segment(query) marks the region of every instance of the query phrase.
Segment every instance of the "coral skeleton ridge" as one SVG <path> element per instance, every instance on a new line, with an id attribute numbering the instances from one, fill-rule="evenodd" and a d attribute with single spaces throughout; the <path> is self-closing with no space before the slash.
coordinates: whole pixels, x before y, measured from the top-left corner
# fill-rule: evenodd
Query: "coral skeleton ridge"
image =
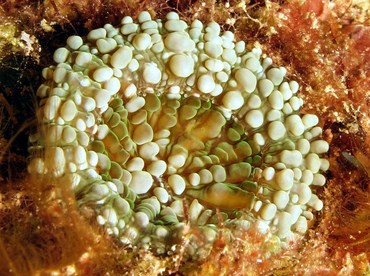
<path id="1" fill-rule="evenodd" d="M 89 206 L 96 210 L 97 221 L 112 235 L 117 236 L 123 243 L 148 248 L 159 254 L 171 253 L 180 241 L 187 225 L 198 229 L 199 234 L 190 236 L 186 251 L 188 255 L 196 258 L 206 256 L 219 233 L 219 225 L 231 229 L 247 229 L 252 226 L 262 232 L 269 230 L 283 240 L 297 233 L 305 233 L 316 212 L 323 208 L 323 203 L 315 193 L 317 187 L 325 185 L 324 173 L 330 164 L 323 156 L 328 150 L 328 143 L 320 139 L 322 130 L 318 125 L 318 116 L 299 113 L 303 102 L 296 94 L 299 89 L 298 82 L 285 80 L 286 68 L 273 66 L 271 59 L 263 56 L 260 49 L 247 50 L 243 41 L 235 41 L 233 32 L 221 32 L 220 25 L 212 21 L 206 25 L 196 19 L 189 25 L 173 12 L 168 13 L 165 21 L 151 19 L 149 12 L 141 12 L 136 23 L 130 16 L 124 17 L 118 27 L 107 24 L 102 28 L 90 31 L 85 40 L 79 36 L 68 37 L 66 46 L 56 50 L 53 56 L 56 65 L 43 69 L 44 82 L 37 91 L 40 104 L 37 113 L 40 129 L 30 137 L 32 157 L 29 167 L 30 174 L 61 179 L 60 183 L 71 186 L 80 206 Z"/>

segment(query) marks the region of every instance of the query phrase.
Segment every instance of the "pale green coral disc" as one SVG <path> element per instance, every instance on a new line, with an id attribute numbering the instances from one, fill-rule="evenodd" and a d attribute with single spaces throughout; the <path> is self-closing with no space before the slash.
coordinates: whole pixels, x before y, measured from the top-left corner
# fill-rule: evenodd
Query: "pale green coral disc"
<path id="1" fill-rule="evenodd" d="M 140 12 L 137 21 L 126 15 L 117 27 L 107 24 L 88 33 L 86 39 L 76 35 L 68 38 L 65 46 L 56 50 L 53 57 L 56 64 L 42 70 L 45 81 L 36 92 L 41 101 L 37 114 L 39 129 L 30 149 L 33 155 L 29 167 L 30 173 L 58 178 L 75 192 L 78 205 L 92 208 L 96 213 L 97 222 L 109 233 L 128 245 L 150 249 L 159 254 L 173 254 L 177 244 L 182 243 L 182 233 L 188 225 L 197 230 L 189 233 L 189 243 L 184 251 L 186 256 L 196 259 L 206 257 L 219 233 L 219 225 L 230 231 L 252 227 L 264 233 L 268 230 L 282 240 L 306 232 L 315 212 L 323 209 L 323 203 L 316 194 L 317 188 L 326 184 L 325 172 L 330 166 L 325 157 L 330 145 L 319 137 L 322 133 L 317 115 L 299 113 L 303 103 L 298 94 L 298 82 L 285 80 L 286 68 L 273 66 L 272 59 L 265 57 L 258 47 L 249 51 L 244 41 L 236 41 L 233 33 L 222 29 L 215 21 L 205 24 L 195 19 L 190 25 L 173 12 L 168 13 L 164 21 L 152 19 L 149 12 Z"/>

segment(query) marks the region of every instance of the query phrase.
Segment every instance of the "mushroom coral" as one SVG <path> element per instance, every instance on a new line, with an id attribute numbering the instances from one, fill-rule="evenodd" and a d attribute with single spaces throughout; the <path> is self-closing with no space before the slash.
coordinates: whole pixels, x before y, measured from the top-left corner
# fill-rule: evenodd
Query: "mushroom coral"
<path id="1" fill-rule="evenodd" d="M 53 56 L 56 65 L 43 69 L 44 82 L 37 91 L 40 104 L 37 114 L 40 129 L 30 137 L 32 157 L 28 171 L 36 177 L 45 176 L 60 179 L 62 184 L 72 188 L 75 193 L 79 206 L 91 206 L 96 212 L 96 219 L 108 233 L 118 237 L 123 243 L 151 249 L 158 254 L 173 254 L 187 226 L 198 228 L 200 235 L 191 235 L 185 254 L 192 258 L 202 258 L 207 256 L 218 234 L 219 225 L 231 229 L 257 228 L 261 233 L 272 232 L 283 242 L 305 233 L 314 219 L 314 212 L 323 209 L 323 203 L 315 193 L 317 188 L 325 184 L 324 172 L 330 167 L 324 156 L 330 145 L 319 137 L 322 132 L 316 115 L 299 113 L 303 102 L 296 94 L 299 89 L 298 82 L 285 79 L 286 68 L 273 66 L 271 59 L 263 55 L 259 47 L 248 51 L 243 41 L 235 41 L 233 32 L 223 31 L 215 21 L 205 25 L 197 19 L 189 25 L 173 12 L 168 13 L 165 21 L 153 20 L 148 12 L 140 12 L 137 23 L 129 16 L 124 17 L 117 28 L 109 24 L 89 32 L 85 40 L 79 36 L 68 37 L 66 46 L 56 50 Z"/>

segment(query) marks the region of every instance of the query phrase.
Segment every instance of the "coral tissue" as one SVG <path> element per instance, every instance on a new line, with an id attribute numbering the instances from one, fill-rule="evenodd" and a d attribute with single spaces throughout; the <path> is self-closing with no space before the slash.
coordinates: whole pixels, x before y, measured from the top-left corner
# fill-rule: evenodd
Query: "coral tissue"
<path id="1" fill-rule="evenodd" d="M 314 212 L 322 210 L 323 204 L 315 193 L 317 187 L 325 185 L 324 173 L 330 164 L 323 156 L 328 150 L 328 143 L 320 139 L 322 130 L 318 125 L 318 117 L 311 114 L 301 114 L 302 99 L 297 96 L 298 82 L 285 80 L 286 68 L 273 66 L 271 58 L 263 56 L 260 49 L 247 50 L 243 41 L 235 41 L 233 32 L 222 30 L 216 22 L 205 24 L 196 19 L 189 25 L 173 12 L 168 13 L 165 21 L 151 19 L 149 12 L 141 12 L 136 23 L 130 16 L 124 17 L 118 27 L 107 24 L 90 32 L 85 39 L 78 36 L 68 37 L 66 46 L 56 50 L 54 56 L 56 65 L 43 69 L 44 82 L 37 91 L 40 104 L 38 111 L 39 131 L 30 137 L 32 155 L 29 170 L 32 174 L 57 179 L 59 184 L 73 189 L 79 204 L 94 208 L 98 222 L 111 234 L 118 237 L 123 243 L 148 248 L 159 254 L 168 253 L 175 249 L 187 225 L 198 229 L 199 235 L 190 236 L 186 254 L 196 257 L 206 256 L 219 232 L 219 225 L 229 229 L 247 229 L 253 226 L 261 232 L 270 231 L 283 240 L 296 234 L 305 233 L 314 218 Z"/>

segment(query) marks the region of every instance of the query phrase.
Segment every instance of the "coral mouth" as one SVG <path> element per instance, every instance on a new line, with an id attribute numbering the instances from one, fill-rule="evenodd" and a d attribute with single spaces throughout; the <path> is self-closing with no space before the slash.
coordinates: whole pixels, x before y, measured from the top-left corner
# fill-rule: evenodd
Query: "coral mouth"
<path id="1" fill-rule="evenodd" d="M 267 226 L 283 240 L 295 233 L 305 233 L 313 216 L 312 212 L 322 210 L 323 203 L 315 194 L 315 187 L 325 185 L 324 172 L 329 168 L 328 161 L 321 157 L 328 151 L 328 143 L 320 139 L 321 131 L 317 116 L 309 114 L 301 115 L 299 111 L 303 102 L 296 94 L 299 88 L 296 81 L 285 81 L 286 68 L 272 67 L 272 59 L 263 57 L 260 49 L 246 50 L 244 41 L 234 42 L 234 36 L 230 31 L 221 34 L 219 24 L 212 22 L 205 26 L 197 19 L 189 26 L 174 13 L 169 13 L 165 22 L 151 19 L 149 13 L 143 11 L 135 24 L 130 16 L 123 18 L 121 25 L 116 28 L 108 24 L 89 33 L 86 42 L 79 36 L 69 37 L 66 46 L 55 50 L 54 59 L 57 65 L 44 69 L 45 82 L 37 91 L 41 103 L 38 112 L 40 131 L 30 138 L 35 153 L 29 167 L 31 174 L 53 176 L 67 181 L 75 191 L 79 204 L 92 206 L 97 211 L 97 220 L 109 233 L 118 237 L 124 243 L 150 248 L 159 254 L 171 252 L 173 244 L 179 243 L 186 224 L 199 229 L 209 249 L 217 236 L 220 219 L 225 227 L 247 229 L 252 224 L 263 231 Z M 188 246 L 188 253 L 194 257 L 204 256 L 204 243 L 194 239 Z"/>

